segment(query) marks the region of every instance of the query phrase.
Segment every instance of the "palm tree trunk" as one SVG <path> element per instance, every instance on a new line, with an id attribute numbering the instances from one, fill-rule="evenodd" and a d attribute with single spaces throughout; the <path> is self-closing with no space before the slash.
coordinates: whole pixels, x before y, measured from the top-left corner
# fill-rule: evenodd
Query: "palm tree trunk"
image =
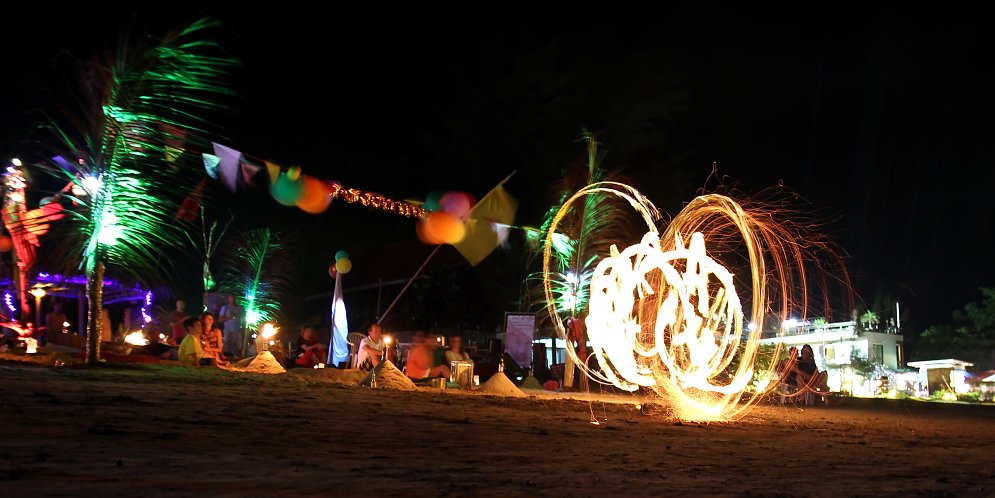
<path id="1" fill-rule="evenodd" d="M 87 284 L 88 308 L 88 312 L 86 354 L 86 363 L 91 365 L 99 362 L 102 325 L 102 307 L 104 266 L 103 262 L 97 260 L 94 271 L 90 273 Z"/>

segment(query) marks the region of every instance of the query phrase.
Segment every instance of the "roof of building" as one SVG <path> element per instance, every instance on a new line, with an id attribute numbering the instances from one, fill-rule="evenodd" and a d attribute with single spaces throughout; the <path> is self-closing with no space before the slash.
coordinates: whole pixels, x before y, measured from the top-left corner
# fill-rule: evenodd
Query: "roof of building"
<path id="1" fill-rule="evenodd" d="M 929 360 L 912 362 L 908 362 L 908 366 L 915 368 L 928 369 L 947 368 L 964 369 L 962 368 L 973 366 L 973 363 L 961 360 L 953 359 L 939 359 L 935 360 Z"/>

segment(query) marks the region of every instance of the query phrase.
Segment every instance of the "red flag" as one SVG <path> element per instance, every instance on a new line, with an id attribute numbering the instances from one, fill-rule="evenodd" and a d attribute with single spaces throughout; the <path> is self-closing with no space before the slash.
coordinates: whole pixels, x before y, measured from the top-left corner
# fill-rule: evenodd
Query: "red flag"
<path id="1" fill-rule="evenodd" d="M 195 221 L 198 217 L 200 213 L 200 203 L 203 195 L 203 191 L 206 184 L 206 177 L 201 179 L 197 186 L 193 190 L 182 202 L 180 207 L 174 219 L 175 222 L 181 219 L 191 222 Z"/>

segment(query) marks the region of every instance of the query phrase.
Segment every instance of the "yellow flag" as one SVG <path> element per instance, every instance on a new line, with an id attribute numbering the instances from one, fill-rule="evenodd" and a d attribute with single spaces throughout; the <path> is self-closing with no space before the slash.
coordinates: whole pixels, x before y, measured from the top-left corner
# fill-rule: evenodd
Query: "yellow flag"
<path id="1" fill-rule="evenodd" d="M 281 171 L 281 167 L 277 164 L 273 163 L 269 161 L 264 161 L 266 166 L 270 182 L 272 184 L 276 182 L 278 178 Z"/>
<path id="2" fill-rule="evenodd" d="M 501 183 L 482 198 L 471 211 L 466 222 L 466 237 L 461 241 L 453 246 L 474 266 L 485 258 L 500 244 L 506 240 L 509 228 L 513 223 L 517 205 L 517 201 L 507 193 Z"/>

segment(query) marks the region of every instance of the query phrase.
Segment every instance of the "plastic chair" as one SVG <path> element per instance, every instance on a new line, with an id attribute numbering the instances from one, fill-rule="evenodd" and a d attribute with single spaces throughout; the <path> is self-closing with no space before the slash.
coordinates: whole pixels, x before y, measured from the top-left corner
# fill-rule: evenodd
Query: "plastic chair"
<path id="1" fill-rule="evenodd" d="M 358 332 L 352 332 L 347 335 L 347 342 L 349 345 L 350 351 L 348 363 L 346 367 L 348 369 L 353 369 L 358 367 L 355 363 L 358 356 L 360 342 L 367 336 L 365 334 Z"/>

